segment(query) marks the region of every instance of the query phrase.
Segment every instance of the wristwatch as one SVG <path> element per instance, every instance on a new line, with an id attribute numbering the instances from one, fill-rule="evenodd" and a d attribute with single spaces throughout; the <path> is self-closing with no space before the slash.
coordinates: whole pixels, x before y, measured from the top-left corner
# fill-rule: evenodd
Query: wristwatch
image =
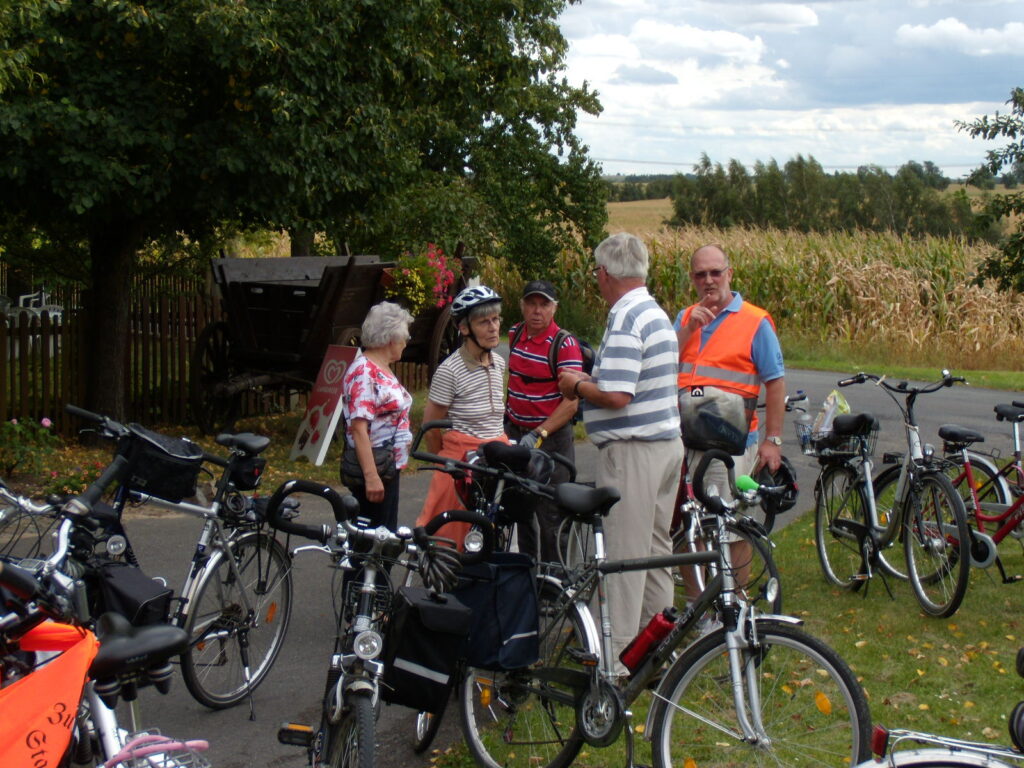
<path id="1" fill-rule="evenodd" d="M 549 435 L 549 431 L 543 428 L 538 428 L 534 431 L 536 431 L 542 439 L 547 439 Z"/>
<path id="2" fill-rule="evenodd" d="M 781 447 L 783 443 L 782 437 L 778 436 L 766 436 L 765 440 L 777 446 Z"/>

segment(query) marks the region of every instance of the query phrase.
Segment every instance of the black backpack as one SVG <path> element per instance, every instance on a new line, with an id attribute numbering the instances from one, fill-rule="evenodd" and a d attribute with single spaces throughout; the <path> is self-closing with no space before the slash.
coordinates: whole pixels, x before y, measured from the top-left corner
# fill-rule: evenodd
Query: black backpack
<path id="1" fill-rule="evenodd" d="M 595 353 L 591 345 L 565 329 L 560 328 L 555 335 L 548 351 L 548 361 L 551 373 L 551 378 L 536 378 L 517 374 L 526 381 L 533 382 L 549 382 L 557 380 L 558 352 L 565 340 L 569 337 L 574 337 L 581 352 L 583 371 L 590 376 L 594 367 Z M 510 354 L 522 336 L 525 324 L 520 322 L 515 328 L 510 343 Z"/>

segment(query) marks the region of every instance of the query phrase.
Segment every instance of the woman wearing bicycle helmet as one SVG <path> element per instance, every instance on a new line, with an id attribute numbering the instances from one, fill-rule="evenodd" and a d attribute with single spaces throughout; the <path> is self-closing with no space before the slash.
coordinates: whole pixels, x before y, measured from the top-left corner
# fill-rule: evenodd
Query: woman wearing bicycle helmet
<path id="1" fill-rule="evenodd" d="M 453 428 L 442 434 L 436 429 L 425 436 L 428 451 L 449 458 L 460 459 L 483 443 L 497 440 L 509 442 L 503 431 L 505 361 L 495 350 L 500 341 L 501 297 L 489 287 L 480 285 L 466 288 L 457 295 L 451 306 L 451 316 L 462 337 L 463 344 L 439 366 L 432 378 L 423 420 L 451 419 Z M 450 475 L 437 471 L 433 476 L 424 506 L 417 520 L 417 525 L 423 525 L 442 511 L 463 507 Z M 438 534 L 461 541 L 468 526 L 457 522 L 442 528 Z"/>

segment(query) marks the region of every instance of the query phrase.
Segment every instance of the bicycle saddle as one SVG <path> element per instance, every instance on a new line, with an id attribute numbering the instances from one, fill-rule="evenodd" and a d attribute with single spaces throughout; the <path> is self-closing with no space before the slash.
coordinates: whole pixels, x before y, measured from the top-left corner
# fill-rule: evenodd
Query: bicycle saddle
<path id="1" fill-rule="evenodd" d="M 100 616 L 96 626 L 96 634 L 102 644 L 88 672 L 93 679 L 101 680 L 152 667 L 184 652 L 188 644 L 188 635 L 182 628 L 165 624 L 136 627 L 132 625 L 126 617 L 109 611 Z"/>
<path id="2" fill-rule="evenodd" d="M 1024 408 L 1018 407 L 1008 404 L 1000 404 L 993 407 L 998 421 L 1003 421 L 1020 422 L 1024 421 Z"/>
<path id="3" fill-rule="evenodd" d="M 836 416 L 833 422 L 833 434 L 837 437 L 844 437 L 868 435 L 872 431 L 878 428 L 878 420 L 870 413 L 865 412 L 856 414 L 847 414 Z"/>
<path id="4" fill-rule="evenodd" d="M 946 424 L 940 426 L 938 430 L 938 436 L 945 441 L 953 444 L 966 446 L 976 442 L 985 442 L 985 436 L 974 430 L 954 424 Z"/>
<path id="5" fill-rule="evenodd" d="M 612 506 L 620 500 L 620 494 L 617 489 L 610 487 L 602 487 L 596 488 L 576 483 L 568 482 L 556 486 L 555 493 L 555 501 L 559 508 L 569 513 L 576 519 L 585 520 L 595 514 L 607 516 Z"/>
<path id="6" fill-rule="evenodd" d="M 270 443 L 270 438 L 265 436 L 256 435 L 252 433 L 246 432 L 245 433 L 233 434 L 224 433 L 220 434 L 216 437 L 216 442 L 220 445 L 229 448 L 238 448 L 248 455 L 253 456 L 259 455 Z"/>

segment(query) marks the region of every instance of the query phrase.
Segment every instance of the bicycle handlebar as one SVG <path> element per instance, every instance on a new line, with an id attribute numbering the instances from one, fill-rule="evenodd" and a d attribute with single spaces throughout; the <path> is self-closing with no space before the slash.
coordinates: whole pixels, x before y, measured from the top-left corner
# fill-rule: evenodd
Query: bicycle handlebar
<path id="1" fill-rule="evenodd" d="M 124 456 L 117 455 L 101 474 L 83 493 L 73 497 L 66 502 L 63 508 L 63 512 L 80 517 L 88 515 L 97 501 L 101 498 L 107 489 L 115 480 L 119 480 L 127 469 L 129 462 Z"/>
<path id="2" fill-rule="evenodd" d="M 872 381 L 877 385 L 891 392 L 902 394 L 915 395 L 935 392 L 942 388 L 950 387 L 957 383 L 966 383 L 966 378 L 959 376 L 952 376 L 948 370 L 943 370 L 941 380 L 919 387 L 911 387 L 908 381 L 904 380 L 895 385 L 888 383 L 885 374 L 881 376 L 860 372 L 848 378 L 839 380 L 837 384 L 841 387 Z"/>
<path id="3" fill-rule="evenodd" d="M 289 496 L 296 493 L 306 493 L 324 498 L 331 506 L 334 517 L 337 522 L 346 522 L 351 514 L 358 513 L 358 502 L 351 496 L 342 497 L 339 493 L 329 486 L 309 480 L 293 479 L 285 482 L 277 489 L 268 502 L 266 510 L 267 520 L 273 528 L 325 544 L 329 541 L 333 534 L 331 526 L 324 524 L 317 526 L 306 525 L 285 519 L 281 515 L 283 501 Z"/>
<path id="4" fill-rule="evenodd" d="M 734 461 L 731 455 L 721 449 L 712 449 L 704 453 L 695 471 L 692 483 L 694 494 L 707 510 L 713 514 L 720 514 L 725 510 L 725 505 L 720 496 L 709 496 L 704 485 L 704 476 L 713 461 L 720 461 L 726 466 L 730 489 L 736 494 L 736 488 L 734 474 Z"/>
<path id="5" fill-rule="evenodd" d="M 11 563 L 0 561 L 0 586 L 7 588 L 17 596 L 25 600 L 35 600 L 45 593 L 43 586 L 31 572 Z"/>
<path id="6" fill-rule="evenodd" d="M 65 412 L 80 419 L 97 424 L 105 437 L 116 439 L 126 436 L 129 432 L 128 428 L 119 422 L 109 417 L 95 413 L 71 404 L 65 404 Z"/>

